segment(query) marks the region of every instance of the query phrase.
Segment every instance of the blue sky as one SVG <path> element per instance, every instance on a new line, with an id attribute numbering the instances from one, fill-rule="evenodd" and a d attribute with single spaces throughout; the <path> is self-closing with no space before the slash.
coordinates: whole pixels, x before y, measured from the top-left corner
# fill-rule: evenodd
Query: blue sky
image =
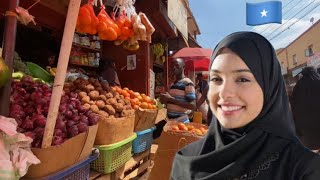
<path id="1" fill-rule="evenodd" d="M 197 38 L 200 45 L 205 48 L 214 48 L 221 39 L 232 32 L 241 31 L 254 31 L 260 33 L 269 39 L 273 38 L 271 41 L 275 49 L 286 46 L 312 25 L 309 18 L 314 17 L 314 22 L 320 19 L 320 5 L 316 9 L 315 7 L 320 4 L 320 0 L 282 0 L 283 13 L 283 19 L 282 24 L 270 24 L 258 26 L 246 26 L 246 2 L 263 2 L 263 0 L 189 0 L 189 4 L 191 9 L 200 29 L 201 33 Z M 300 18 L 305 15 L 306 14 L 305 18 Z M 284 31 L 283 34 L 279 32 Z"/>

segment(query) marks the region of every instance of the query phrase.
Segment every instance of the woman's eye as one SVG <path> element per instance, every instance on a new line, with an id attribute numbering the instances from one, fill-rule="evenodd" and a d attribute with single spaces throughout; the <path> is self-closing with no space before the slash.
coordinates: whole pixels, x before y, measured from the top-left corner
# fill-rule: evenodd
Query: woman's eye
<path id="1" fill-rule="evenodd" d="M 238 82 L 242 82 L 240 83 L 245 82 L 249 82 L 251 81 L 245 78 L 240 78 L 236 81 Z"/>
<path id="2" fill-rule="evenodd" d="M 214 77 L 210 79 L 212 80 L 210 81 L 215 82 L 219 82 L 223 80 L 220 78 Z"/>

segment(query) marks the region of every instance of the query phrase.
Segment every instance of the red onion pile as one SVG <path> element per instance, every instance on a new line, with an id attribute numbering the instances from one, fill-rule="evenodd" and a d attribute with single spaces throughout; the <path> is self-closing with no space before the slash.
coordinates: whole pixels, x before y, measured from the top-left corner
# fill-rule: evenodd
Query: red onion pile
<path id="1" fill-rule="evenodd" d="M 19 81 L 14 81 L 12 84 L 12 90 L 10 100 L 10 116 L 16 120 L 18 124 L 18 131 L 32 138 L 33 140 L 32 146 L 40 148 L 41 146 L 44 130 L 46 123 L 46 119 L 48 112 L 52 90 L 49 86 L 41 82 L 36 82 L 29 76 L 25 76 Z M 52 145 L 57 145 L 61 144 L 68 139 L 88 130 L 88 126 L 97 124 L 100 116 L 90 110 L 86 110 L 81 104 L 81 103 L 77 98 L 77 93 L 64 94 L 61 98 L 61 102 L 59 108 L 59 113 L 57 117 Z"/>

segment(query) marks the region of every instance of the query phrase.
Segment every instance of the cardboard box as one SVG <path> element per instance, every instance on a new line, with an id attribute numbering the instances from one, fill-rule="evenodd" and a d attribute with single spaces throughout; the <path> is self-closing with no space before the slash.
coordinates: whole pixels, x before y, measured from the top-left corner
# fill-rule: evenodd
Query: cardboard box
<path id="1" fill-rule="evenodd" d="M 165 108 L 161 108 L 163 109 L 159 109 L 157 115 L 155 122 L 155 124 L 156 124 L 161 121 L 165 119 L 167 119 L 167 109 Z"/>
<path id="2" fill-rule="evenodd" d="M 41 163 L 37 165 L 32 165 L 30 166 L 26 175 L 24 178 L 29 179 L 38 179 L 49 175 L 71 166 L 82 160 L 86 158 L 91 154 L 98 127 L 98 125 L 93 125 L 95 126 L 90 126 L 88 131 L 80 134 L 66 141 L 60 145 L 50 147 L 45 149 L 37 148 L 32 148 L 32 152 L 40 159 Z"/>
<path id="3" fill-rule="evenodd" d="M 185 146 L 202 138 L 202 136 L 198 136 L 187 132 L 185 133 L 171 131 L 169 130 L 171 125 L 179 123 L 180 122 L 171 122 L 169 121 L 165 126 L 163 131 L 159 139 L 158 147 L 157 151 L 155 155 L 154 166 L 150 174 L 149 179 L 154 180 L 169 180 L 172 167 L 172 165 L 175 155 L 179 150 Z M 191 123 L 189 124 L 193 125 L 198 128 L 201 127 L 206 127 L 206 126 L 195 123 Z"/>
<path id="4" fill-rule="evenodd" d="M 139 108 L 139 109 L 135 111 L 135 119 L 134 128 L 134 132 L 142 131 L 148 129 L 149 129 L 155 126 L 155 121 L 157 117 L 158 111 L 156 110 L 147 109 L 143 109 Z"/>

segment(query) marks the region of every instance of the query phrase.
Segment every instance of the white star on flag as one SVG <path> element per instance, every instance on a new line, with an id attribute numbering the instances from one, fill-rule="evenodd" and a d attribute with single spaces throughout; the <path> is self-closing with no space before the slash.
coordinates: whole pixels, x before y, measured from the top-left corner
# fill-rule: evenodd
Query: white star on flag
<path id="1" fill-rule="evenodd" d="M 265 17 L 263 16 L 267 17 L 268 10 L 267 12 L 264 8 L 262 12 L 259 13 L 261 13 L 261 17 Z"/>

